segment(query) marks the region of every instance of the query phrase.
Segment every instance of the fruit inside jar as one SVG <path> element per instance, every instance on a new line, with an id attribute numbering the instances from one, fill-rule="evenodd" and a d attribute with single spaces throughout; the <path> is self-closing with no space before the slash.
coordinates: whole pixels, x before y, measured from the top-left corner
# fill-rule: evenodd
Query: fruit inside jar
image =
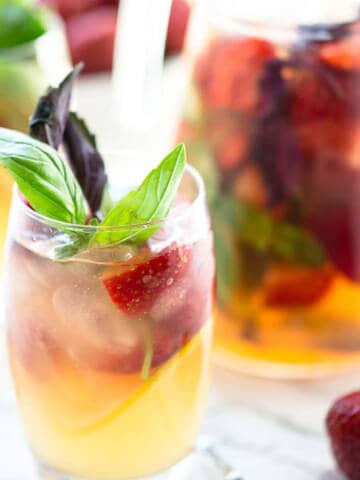
<path id="1" fill-rule="evenodd" d="M 270 28 L 260 35 L 261 27 L 244 24 L 244 30 L 232 35 L 212 28 L 206 42 L 194 53 L 192 79 L 177 137 L 187 142 L 190 160 L 201 172 L 205 178 L 215 234 L 217 265 L 217 311 L 215 340 L 218 361 L 227 365 L 263 375 L 286 377 L 304 377 L 324 373 L 354 365 L 354 360 L 360 360 L 360 196 L 360 131 L 359 127 L 360 65 L 360 24 L 355 22 L 297 26 L 289 32 L 279 28 L 275 37 Z"/>

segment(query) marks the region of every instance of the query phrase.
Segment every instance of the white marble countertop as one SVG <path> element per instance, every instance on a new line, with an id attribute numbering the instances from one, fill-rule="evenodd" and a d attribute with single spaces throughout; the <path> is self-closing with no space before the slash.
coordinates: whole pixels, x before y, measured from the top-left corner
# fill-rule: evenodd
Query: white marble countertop
<path id="1" fill-rule="evenodd" d="M 214 367 L 212 388 L 202 431 L 216 441 L 216 452 L 224 466 L 224 471 L 209 469 L 205 458 L 201 473 L 189 476 L 189 480 L 218 480 L 226 478 L 225 472 L 228 466 L 238 470 L 241 480 L 341 480 L 335 470 L 324 431 L 324 417 L 331 402 L 338 396 L 346 392 L 360 387 L 359 374 L 355 374 L 322 380 L 289 382 L 265 380 L 241 375 Z M 3 330 L 0 322 L 0 480 L 32 480 L 36 478 L 31 458 L 24 441 L 21 426 L 17 415 L 14 396 L 7 366 Z M 108 79 L 103 77 L 83 81 L 79 90 L 79 111 L 87 118 L 91 117 L 93 130 L 100 132 L 104 144 L 112 140 L 104 129 L 102 118 L 107 118 L 111 107 L 107 97 Z M 165 116 L 164 124 L 169 127 L 178 107 L 174 100 L 177 72 L 176 67 L 167 72 L 165 87 L 165 104 L 168 112 Z"/>

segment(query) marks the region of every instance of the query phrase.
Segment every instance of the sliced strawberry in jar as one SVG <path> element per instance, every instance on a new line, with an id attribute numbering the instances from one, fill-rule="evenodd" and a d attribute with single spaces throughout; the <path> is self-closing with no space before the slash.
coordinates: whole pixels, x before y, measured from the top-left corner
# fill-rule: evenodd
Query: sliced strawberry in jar
<path id="1" fill-rule="evenodd" d="M 160 254 L 141 264 L 133 267 L 126 271 L 122 270 L 108 271 L 103 275 L 102 280 L 103 284 L 112 300 L 122 312 L 131 317 L 136 317 L 147 314 L 156 301 L 158 296 L 169 290 L 172 285 L 181 280 L 188 270 L 192 254 L 192 250 L 190 246 L 176 246 L 174 247 L 169 247 Z"/>
<path id="2" fill-rule="evenodd" d="M 264 66 L 267 61 L 275 57 L 274 49 L 270 43 L 264 40 L 252 38 L 232 39 L 214 39 L 205 54 L 199 59 L 195 73 L 195 79 L 205 103 L 210 107 L 237 109 L 250 113 L 255 111 L 259 104 L 260 99 L 259 88 L 259 80 Z"/>
<path id="3" fill-rule="evenodd" d="M 320 300 L 327 292 L 331 286 L 335 273 L 334 269 L 328 264 L 323 267 L 318 269 L 294 266 L 289 266 L 275 267 L 267 274 L 264 284 L 264 301 L 266 305 L 279 308 L 308 306 Z"/>
<path id="4" fill-rule="evenodd" d="M 328 42 L 323 45 L 320 52 L 321 58 L 327 63 L 333 67 L 348 71 L 360 69 L 360 43 L 359 30 L 358 32 L 346 39 L 334 42 Z"/>

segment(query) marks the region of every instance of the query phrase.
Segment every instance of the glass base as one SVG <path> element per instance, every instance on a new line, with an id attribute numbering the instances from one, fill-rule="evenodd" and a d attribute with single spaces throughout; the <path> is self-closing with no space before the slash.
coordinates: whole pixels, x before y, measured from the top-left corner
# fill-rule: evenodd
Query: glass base
<path id="1" fill-rule="evenodd" d="M 236 475 L 234 476 L 231 470 L 216 454 L 207 438 L 202 438 L 195 450 L 175 465 L 168 469 L 153 476 L 124 478 L 120 476 L 113 480 L 207 480 L 243 480 Z M 96 477 L 78 477 L 70 475 L 43 464 L 38 464 L 39 480 L 103 480 L 100 478 Z"/>

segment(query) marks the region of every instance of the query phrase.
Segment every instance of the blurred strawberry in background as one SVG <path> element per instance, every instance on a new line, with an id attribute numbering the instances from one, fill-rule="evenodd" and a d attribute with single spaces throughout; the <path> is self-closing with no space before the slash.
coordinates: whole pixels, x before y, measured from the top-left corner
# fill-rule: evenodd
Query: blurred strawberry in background
<path id="1" fill-rule="evenodd" d="M 82 60 L 85 64 L 84 73 L 111 71 L 119 0 L 38 0 L 58 12 L 65 21 L 67 35 L 72 61 L 75 64 Z M 166 47 L 166 54 L 171 55 L 180 53 L 183 47 L 190 11 L 190 6 L 188 0 L 173 0 L 170 16 Z"/>
<path id="2" fill-rule="evenodd" d="M 117 7 L 112 5 L 103 5 L 69 18 L 66 24 L 66 31 L 73 64 L 83 61 L 85 65 L 84 71 L 89 73 L 110 70 L 112 66 L 112 62 L 117 19 Z"/>
<path id="3" fill-rule="evenodd" d="M 190 12 L 190 8 L 189 4 L 187 0 L 173 0 L 172 6 L 170 14 L 168 33 L 167 32 L 166 53 L 169 54 L 177 54 L 181 52 L 183 48 Z"/>

